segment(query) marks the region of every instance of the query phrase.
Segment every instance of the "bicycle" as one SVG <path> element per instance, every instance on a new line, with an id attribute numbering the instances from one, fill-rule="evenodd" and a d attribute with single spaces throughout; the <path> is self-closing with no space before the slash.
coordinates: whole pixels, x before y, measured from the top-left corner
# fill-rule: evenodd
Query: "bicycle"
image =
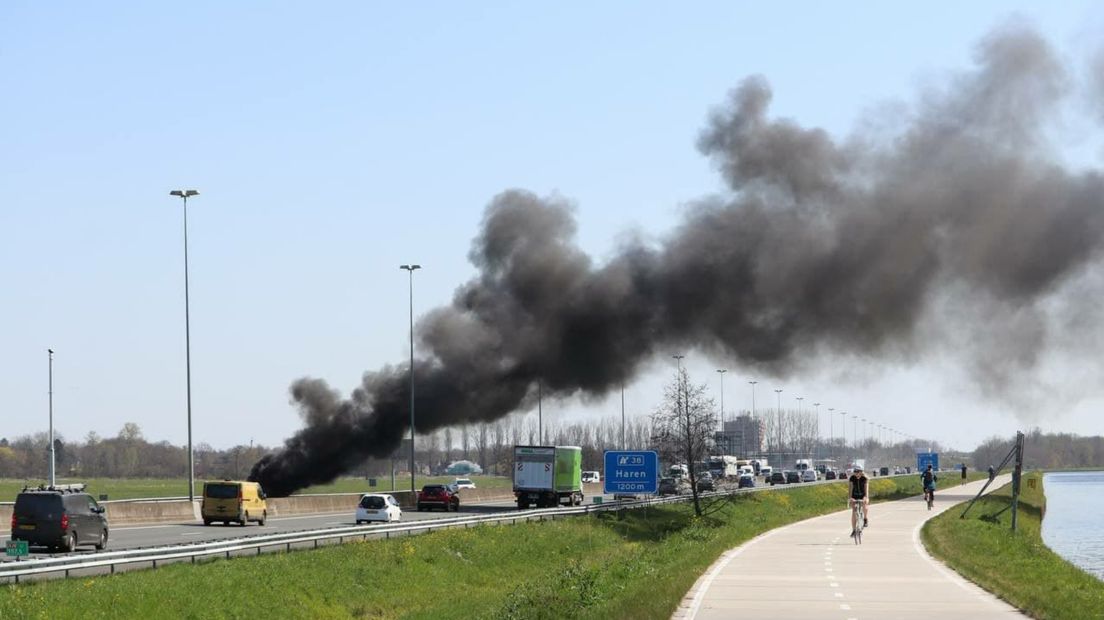
<path id="1" fill-rule="evenodd" d="M 853 512 L 855 515 L 855 525 L 853 538 L 856 545 L 860 545 L 862 542 L 862 532 L 864 527 L 865 515 L 862 500 L 856 500 L 854 503 Z"/>
<path id="2" fill-rule="evenodd" d="M 925 489 L 925 497 L 927 505 L 928 511 L 932 510 L 934 501 L 934 489 Z"/>

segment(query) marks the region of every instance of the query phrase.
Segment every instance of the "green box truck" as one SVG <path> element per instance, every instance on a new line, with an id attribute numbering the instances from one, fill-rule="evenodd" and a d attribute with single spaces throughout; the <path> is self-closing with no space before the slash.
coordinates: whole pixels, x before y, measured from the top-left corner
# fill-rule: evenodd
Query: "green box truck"
<path id="1" fill-rule="evenodd" d="M 515 458 L 513 490 L 519 509 L 527 509 L 531 506 L 542 507 L 554 507 L 564 503 L 571 505 L 581 505 L 584 499 L 581 480 L 582 462 L 581 448 L 573 446 L 515 446 Z"/>

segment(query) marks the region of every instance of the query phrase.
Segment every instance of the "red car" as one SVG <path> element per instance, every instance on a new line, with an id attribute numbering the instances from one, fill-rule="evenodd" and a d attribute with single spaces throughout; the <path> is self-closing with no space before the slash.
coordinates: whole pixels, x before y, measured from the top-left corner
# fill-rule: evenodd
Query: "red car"
<path id="1" fill-rule="evenodd" d="M 425 485 L 418 494 L 417 499 L 417 510 L 421 511 L 437 507 L 442 508 L 447 511 L 459 511 L 460 497 L 454 490 L 447 486 L 439 485 Z"/>

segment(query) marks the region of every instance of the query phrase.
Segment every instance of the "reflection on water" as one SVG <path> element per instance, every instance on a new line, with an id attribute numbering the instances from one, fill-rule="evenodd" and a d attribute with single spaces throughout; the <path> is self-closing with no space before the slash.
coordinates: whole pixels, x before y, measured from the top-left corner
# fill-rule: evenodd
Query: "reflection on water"
<path id="1" fill-rule="evenodd" d="M 1042 537 L 1046 545 L 1064 558 L 1104 581 L 1104 530 L 1100 526 L 1104 513 L 1104 471 L 1091 472 L 1045 473 L 1044 484 L 1046 499 L 1046 511 L 1042 529 Z"/>

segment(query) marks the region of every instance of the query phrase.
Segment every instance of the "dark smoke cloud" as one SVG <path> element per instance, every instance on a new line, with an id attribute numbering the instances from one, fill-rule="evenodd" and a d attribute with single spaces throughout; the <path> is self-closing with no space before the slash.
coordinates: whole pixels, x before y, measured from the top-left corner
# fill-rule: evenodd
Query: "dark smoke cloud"
<path id="1" fill-rule="evenodd" d="M 1069 92 L 1066 73 L 1045 41 L 1028 29 L 1007 29 L 990 36 L 979 45 L 976 69 L 931 92 L 887 134 L 857 135 L 842 144 L 825 132 L 769 117 L 771 91 L 764 78 L 747 78 L 711 116 L 698 144 L 732 188 L 728 195 L 702 200 L 691 207 L 684 222 L 659 246 L 630 241 L 606 264 L 596 264 L 574 244 L 575 224 L 570 203 L 517 190 L 504 192 L 490 202 L 470 256 L 480 275 L 458 289 L 451 305 L 433 310 L 418 323 L 421 358 L 415 368 L 419 433 L 464 422 L 495 420 L 529 405 L 538 379 L 549 394 L 599 396 L 631 379 L 657 352 L 689 346 L 779 375 L 794 369 L 797 351 L 828 351 L 876 359 L 905 356 L 925 346 L 917 332 L 938 301 L 961 299 L 1000 310 L 996 316 L 1028 316 L 1069 279 L 1097 264 L 1104 239 L 1104 183 L 1097 171 L 1076 173 L 1059 165 L 1043 138 L 1050 119 Z M 368 373 L 350 399 L 343 399 L 319 380 L 298 380 L 290 390 L 307 423 L 279 452 L 258 462 L 250 475 L 277 496 L 333 478 L 366 457 L 387 457 L 408 429 L 409 384 L 405 366 Z M 997 368 L 1031 368 L 1046 333 L 1041 327 L 1029 338 L 1013 333 L 974 344 L 973 356 Z M 1012 375 L 986 368 L 985 374 L 1002 382 Z"/>

